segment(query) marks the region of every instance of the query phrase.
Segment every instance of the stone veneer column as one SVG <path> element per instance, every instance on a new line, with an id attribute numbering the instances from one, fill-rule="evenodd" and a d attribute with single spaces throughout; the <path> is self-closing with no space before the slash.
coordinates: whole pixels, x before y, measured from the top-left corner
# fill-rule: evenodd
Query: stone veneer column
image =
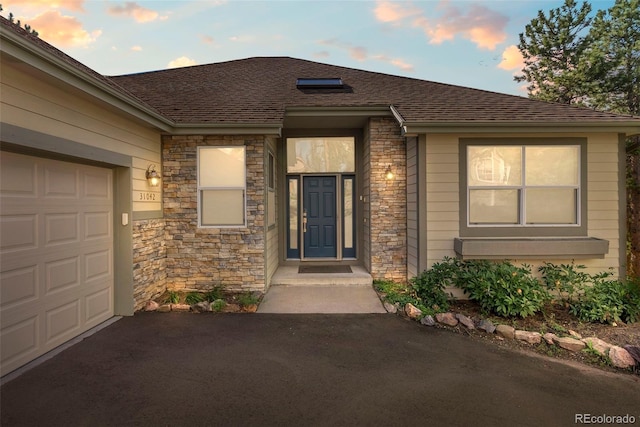
<path id="1" fill-rule="evenodd" d="M 146 302 L 153 299 L 165 291 L 166 283 L 166 267 L 165 224 L 164 218 L 133 221 L 133 253 L 134 309 L 137 310 L 143 307 Z"/>
<path id="2" fill-rule="evenodd" d="M 164 212 L 166 224 L 167 258 L 167 288 L 177 290 L 210 290 L 217 285 L 234 291 L 265 290 L 265 262 L 264 258 L 265 240 L 265 195 L 264 162 L 265 136 L 235 136 L 211 135 L 207 136 L 163 136 L 163 148 Z M 246 146 L 247 185 L 246 190 L 246 227 L 237 228 L 198 228 L 197 201 L 197 146 L 231 146 Z"/>
<path id="3" fill-rule="evenodd" d="M 371 273 L 374 279 L 387 279 L 403 282 L 407 281 L 407 244 L 406 149 L 404 139 L 400 134 L 399 125 L 392 118 L 372 118 L 369 123 L 368 147 L 369 151 L 369 181 L 370 225 L 370 253 Z M 393 180 L 386 180 L 385 173 L 389 165 L 395 176 Z"/>

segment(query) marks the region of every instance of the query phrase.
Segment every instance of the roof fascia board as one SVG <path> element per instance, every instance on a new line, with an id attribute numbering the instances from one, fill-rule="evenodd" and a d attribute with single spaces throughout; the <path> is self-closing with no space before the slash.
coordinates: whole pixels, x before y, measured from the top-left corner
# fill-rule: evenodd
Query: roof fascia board
<path id="1" fill-rule="evenodd" d="M 10 56 L 21 62 L 33 67 L 102 101 L 163 131 L 169 131 L 174 124 L 171 120 L 154 111 L 143 104 L 90 75 L 83 72 L 72 65 L 30 43 L 25 42 L 21 37 L 5 29 L 0 26 L 0 37 L 2 48 L 2 53 Z"/>
<path id="2" fill-rule="evenodd" d="M 282 136 L 282 124 L 255 124 L 239 123 L 237 124 L 177 124 L 169 131 L 164 133 L 175 135 L 260 135 L 269 135 Z"/>
<path id="3" fill-rule="evenodd" d="M 552 123 L 534 123 L 518 122 L 486 123 L 453 122 L 441 123 L 417 124 L 402 124 L 402 136 L 414 136 L 427 133 L 438 133 L 445 134 L 465 132 L 482 133 L 517 133 L 534 131 L 537 133 L 560 133 L 569 131 L 573 132 L 608 133 L 622 133 L 628 136 L 640 134 L 640 122 L 626 121 L 618 122 L 574 122 Z"/>
<path id="4" fill-rule="evenodd" d="M 388 106 L 374 106 L 372 107 L 286 107 L 285 112 L 286 117 L 336 116 L 353 117 L 387 116 L 391 115 Z"/>

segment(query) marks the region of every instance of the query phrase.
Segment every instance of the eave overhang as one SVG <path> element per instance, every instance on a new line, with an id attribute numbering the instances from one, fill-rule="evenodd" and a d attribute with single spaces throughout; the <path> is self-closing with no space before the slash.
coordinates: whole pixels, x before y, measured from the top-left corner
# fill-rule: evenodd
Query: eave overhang
<path id="1" fill-rule="evenodd" d="M 52 53 L 45 50 L 34 44 L 27 41 L 19 35 L 0 26 L 0 51 L 7 61 L 9 56 L 13 62 L 23 63 L 71 86 L 121 111 L 163 131 L 170 131 L 174 123 L 145 104 L 97 78 L 81 70 Z"/>
<path id="2" fill-rule="evenodd" d="M 177 135 L 265 135 L 282 136 L 282 123 L 245 123 L 239 122 L 237 123 L 218 123 L 196 124 L 176 124 L 168 131 L 163 132 L 164 134 Z"/>

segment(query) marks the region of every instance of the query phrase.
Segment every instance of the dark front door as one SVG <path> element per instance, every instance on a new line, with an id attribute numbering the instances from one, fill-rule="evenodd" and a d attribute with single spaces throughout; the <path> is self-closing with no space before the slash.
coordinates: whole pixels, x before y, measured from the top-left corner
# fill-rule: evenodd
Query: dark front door
<path id="1" fill-rule="evenodd" d="M 304 258 L 337 258 L 336 182 L 336 176 L 304 176 L 303 181 L 303 220 Z"/>

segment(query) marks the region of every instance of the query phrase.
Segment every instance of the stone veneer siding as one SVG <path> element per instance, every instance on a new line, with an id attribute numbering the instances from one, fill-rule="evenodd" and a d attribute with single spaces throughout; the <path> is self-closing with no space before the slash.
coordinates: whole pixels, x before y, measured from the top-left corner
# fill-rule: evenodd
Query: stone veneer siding
<path id="1" fill-rule="evenodd" d="M 233 136 L 211 135 L 207 136 L 163 136 L 163 197 L 167 250 L 167 288 L 174 290 L 210 290 L 217 285 L 232 291 L 265 290 L 265 196 L 264 164 L 265 136 Z M 239 146 L 246 145 L 246 169 L 247 177 L 246 200 L 246 227 L 236 228 L 198 228 L 197 195 L 197 146 Z"/>
<path id="2" fill-rule="evenodd" d="M 400 134 L 400 130 L 396 122 L 390 118 L 372 118 L 369 123 L 367 141 L 369 168 L 369 232 L 371 241 L 370 246 L 370 272 L 374 279 L 386 279 L 404 282 L 407 280 L 407 235 L 406 150 L 404 138 Z M 385 173 L 389 165 L 395 176 L 393 180 L 386 180 Z"/>
<path id="3" fill-rule="evenodd" d="M 163 293 L 166 287 L 166 264 L 165 223 L 163 219 L 136 220 L 132 223 L 133 253 L 134 309 L 137 310 L 143 307 L 145 303 Z"/>

